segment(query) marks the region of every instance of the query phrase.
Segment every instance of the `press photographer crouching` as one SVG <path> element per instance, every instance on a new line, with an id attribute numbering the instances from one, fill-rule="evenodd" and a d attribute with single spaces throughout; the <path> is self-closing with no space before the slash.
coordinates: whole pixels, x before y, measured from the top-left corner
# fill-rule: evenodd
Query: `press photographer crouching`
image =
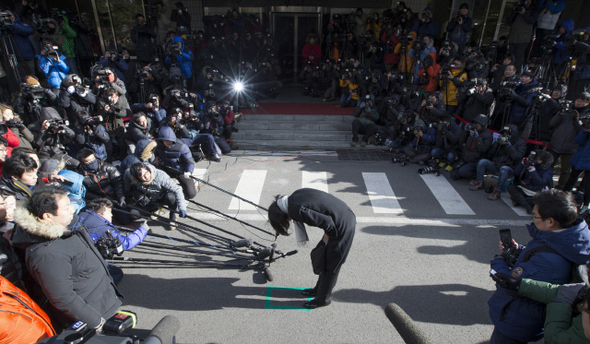
<path id="1" fill-rule="evenodd" d="M 168 206 L 171 210 L 170 215 L 170 221 L 176 221 L 176 213 L 178 207 L 178 212 L 181 218 L 186 217 L 186 202 L 183 193 L 182 188 L 178 185 L 163 171 L 156 169 L 152 164 L 139 162 L 132 165 L 129 169 L 124 179 L 125 183 L 125 190 L 129 190 L 129 195 L 136 206 L 148 212 L 152 212 L 164 206 Z M 138 217 L 143 214 L 139 210 L 134 209 L 130 211 Z M 166 228 L 169 230 L 175 229 L 174 223 Z"/>
<path id="2" fill-rule="evenodd" d="M 513 205 L 522 207 L 526 209 L 527 213 L 531 214 L 534 206 L 533 198 L 536 193 L 547 188 L 551 188 L 553 184 L 553 176 L 554 170 L 552 166 L 553 162 L 553 156 L 548 151 L 531 151 L 528 157 L 523 158 L 522 162 L 517 165 L 514 170 L 515 178 L 514 184 L 508 185 L 507 189 L 512 199 Z"/>
<path id="3" fill-rule="evenodd" d="M 178 180 L 182 188 L 186 199 L 193 199 L 196 195 L 196 190 L 194 182 L 191 176 L 194 171 L 194 167 L 195 161 L 188 146 L 182 140 L 177 138 L 170 127 L 165 126 L 160 128 L 158 136 L 156 140 L 157 144 L 155 151 L 155 155 L 158 160 L 158 168 L 167 173 L 170 177 Z"/>
<path id="4" fill-rule="evenodd" d="M 475 179 L 477 164 L 481 158 L 485 157 L 492 144 L 493 138 L 492 133 L 487 129 L 488 119 L 485 115 L 479 114 L 474 118 L 473 123 L 466 124 L 459 138 L 459 145 L 462 146 L 459 160 L 455 165 L 451 173 L 452 180 L 458 180 L 462 178 Z"/>
<path id="5" fill-rule="evenodd" d="M 433 124 L 437 131 L 436 136 L 436 141 L 430 153 L 433 158 L 439 161 L 441 167 L 445 165 L 451 170 L 459 155 L 460 149 L 459 140 L 462 130 L 458 124 L 448 116 L 443 116 L 438 124 Z"/>
<path id="6" fill-rule="evenodd" d="M 137 229 L 131 233 L 124 235 L 119 232 L 113 224 L 113 203 L 107 198 L 97 198 L 87 202 L 86 207 L 78 214 L 78 222 L 87 228 L 91 238 L 96 242 L 101 238 L 104 240 L 119 240 L 124 251 L 130 250 L 141 243 L 148 234 L 149 228 L 147 221 L 143 221 Z M 123 273 L 122 269 L 112 264 L 107 262 L 107 266 L 116 286 L 123 278 Z"/>
<path id="7" fill-rule="evenodd" d="M 351 146 L 356 147 L 359 141 L 358 135 L 360 132 L 363 136 L 360 142 L 361 147 L 366 146 L 370 137 L 376 132 L 378 126 L 374 123 L 379 119 L 379 114 L 372 99 L 369 96 L 365 101 L 361 103 L 359 107 L 354 110 L 353 117 L 355 117 L 352 123 L 352 139 Z"/>
<path id="8" fill-rule="evenodd" d="M 220 112 L 218 107 L 213 101 L 209 101 L 204 105 L 204 110 L 201 115 L 201 121 L 203 124 L 203 128 L 201 132 L 212 135 L 217 145 L 221 150 L 221 154 L 227 154 L 231 152 L 231 147 L 225 139 L 224 134 L 224 125 L 225 123 L 224 118 Z"/>
<path id="9" fill-rule="evenodd" d="M 495 327 L 490 340 L 493 344 L 537 341 L 542 338 L 546 306 L 540 302 L 521 296 L 515 291 L 504 288 L 506 284 L 501 282 L 503 276 L 511 276 L 519 280 L 526 278 L 557 284 L 567 283 L 572 275 L 572 265 L 586 265 L 590 251 L 590 232 L 585 221 L 577 218 L 577 206 L 571 194 L 558 190 L 552 189 L 538 192 L 534 197 L 534 207 L 531 216 L 533 223 L 526 226 L 532 239 L 526 246 L 520 245 L 512 239 L 504 243 L 500 241 L 500 249 L 510 254 L 497 255 L 491 262 L 492 274 L 500 275 L 497 281 L 496 290 L 488 302 L 490 318 Z"/>
<path id="10" fill-rule="evenodd" d="M 75 132 L 69 126 L 69 122 L 61 118 L 55 109 L 48 107 L 43 110 L 39 120 L 29 126 L 30 132 L 34 135 L 35 139 L 32 146 L 37 150 L 40 160 L 43 161 L 52 158 L 58 160 L 63 160 L 68 168 L 75 169 L 79 164 L 78 160 L 72 158 L 69 154 L 69 149 L 65 146 L 72 143 L 75 137 Z"/>
<path id="11" fill-rule="evenodd" d="M 475 84 L 469 88 L 463 90 L 457 94 L 457 98 L 459 106 L 456 114 L 471 123 L 478 114 L 486 114 L 490 112 L 489 109 L 494 100 L 493 90 L 488 85 L 486 79 L 476 79 Z"/>
<path id="12" fill-rule="evenodd" d="M 437 133 L 436 127 L 427 125 L 422 120 L 418 119 L 415 124 L 413 133 L 414 137 L 411 143 L 410 143 L 403 148 L 403 151 L 409 162 L 422 164 L 431 158 L 430 153 L 436 141 Z"/>

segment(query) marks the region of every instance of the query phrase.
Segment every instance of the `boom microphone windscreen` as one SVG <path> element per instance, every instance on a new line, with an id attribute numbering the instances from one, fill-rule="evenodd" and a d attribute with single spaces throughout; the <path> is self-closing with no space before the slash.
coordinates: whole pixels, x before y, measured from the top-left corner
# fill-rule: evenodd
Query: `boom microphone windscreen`
<path id="1" fill-rule="evenodd" d="M 175 316 L 167 315 L 161 319 L 152 330 L 149 336 L 145 339 L 144 344 L 168 344 L 173 343 L 174 336 L 180 328 L 180 324 L 179 320 Z"/>
<path id="2" fill-rule="evenodd" d="M 401 336 L 405 343 L 418 344 L 429 344 L 434 343 L 427 336 L 415 323 L 401 307 L 394 303 L 389 303 L 385 309 L 385 314 Z"/>

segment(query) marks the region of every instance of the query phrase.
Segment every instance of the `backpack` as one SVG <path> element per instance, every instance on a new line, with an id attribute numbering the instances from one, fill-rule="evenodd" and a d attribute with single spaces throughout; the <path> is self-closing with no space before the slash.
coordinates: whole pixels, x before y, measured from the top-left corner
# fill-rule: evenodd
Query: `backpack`
<path id="1" fill-rule="evenodd" d="M 0 324 L 0 344 L 29 343 L 35 343 L 41 340 L 52 336 L 56 334 L 46 313 L 25 293 L 14 285 L 4 277 L 0 275 Z"/>

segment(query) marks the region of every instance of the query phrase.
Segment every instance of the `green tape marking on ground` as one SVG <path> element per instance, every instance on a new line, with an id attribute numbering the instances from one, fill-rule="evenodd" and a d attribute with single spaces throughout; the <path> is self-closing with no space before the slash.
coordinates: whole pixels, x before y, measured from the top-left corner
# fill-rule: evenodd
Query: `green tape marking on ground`
<path id="1" fill-rule="evenodd" d="M 307 288 L 291 287 L 268 286 L 267 285 L 267 290 L 265 308 L 268 309 L 275 309 L 292 310 L 313 311 L 310 309 L 308 309 L 304 307 L 284 306 L 275 306 L 271 305 L 271 297 L 272 291 L 273 289 L 278 290 L 302 290 Z M 310 297 L 308 297 L 307 301 L 311 301 L 313 299 Z"/>

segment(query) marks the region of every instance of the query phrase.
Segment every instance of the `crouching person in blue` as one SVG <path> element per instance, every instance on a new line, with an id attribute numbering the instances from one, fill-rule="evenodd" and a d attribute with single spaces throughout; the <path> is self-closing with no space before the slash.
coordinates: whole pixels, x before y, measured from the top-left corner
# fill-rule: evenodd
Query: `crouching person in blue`
<path id="1" fill-rule="evenodd" d="M 120 295 L 113 282 L 103 258 L 96 248 L 86 229 L 82 226 L 72 232 L 67 226 L 73 221 L 73 210 L 64 188 L 60 186 L 51 186 L 37 191 L 29 198 L 19 203 L 14 215 L 16 225 L 11 242 L 24 258 L 28 270 L 54 308 L 58 311 L 51 322 L 65 328 L 78 321 L 86 322 L 88 327 L 100 329 L 106 320 L 114 314 L 122 303 L 119 299 Z"/>
<path id="2" fill-rule="evenodd" d="M 518 257 L 514 263 L 504 255 L 491 261 L 491 268 L 497 272 L 507 274 L 518 279 L 526 278 L 556 284 L 563 284 L 569 281 L 573 264 L 587 264 L 590 251 L 590 232 L 584 220 L 577 218 L 577 206 L 571 194 L 553 189 L 541 191 L 534 196 L 533 221 L 527 228 L 532 239 L 526 246 L 519 245 L 513 240 L 512 244 Z M 524 343 L 540 340 L 543 336 L 543 327 L 545 311 L 545 304 L 523 296 L 519 296 L 517 292 L 502 288 L 498 283 L 496 290 L 488 302 L 490 319 L 495 326 L 489 343 L 498 344 Z M 500 250 L 505 248 L 500 244 Z"/>
<path id="3" fill-rule="evenodd" d="M 123 249 L 126 251 L 133 248 L 142 242 L 148 234 L 149 226 L 144 221 L 139 228 L 127 236 L 123 235 L 117 231 L 112 223 L 113 219 L 113 214 L 112 212 L 113 204 L 108 198 L 98 198 L 92 200 L 87 203 L 85 208 L 78 214 L 78 222 L 88 229 L 90 236 L 95 242 L 108 231 L 114 238 L 118 238 L 122 244 Z M 123 272 L 121 268 L 109 263 L 108 266 L 109 271 L 115 283 L 117 284 L 123 279 Z"/>
<path id="4" fill-rule="evenodd" d="M 166 172 L 170 177 L 178 180 L 183 190 L 186 199 L 193 199 L 196 195 L 196 190 L 194 182 L 191 176 L 194 170 L 195 161 L 189 148 L 183 141 L 177 138 L 172 128 L 165 126 L 159 130 L 159 135 L 156 141 L 157 145 L 155 150 L 155 154 L 158 159 L 158 168 Z"/>
<path id="5" fill-rule="evenodd" d="M 345 262 L 353 241 L 356 224 L 356 216 L 348 206 L 341 200 L 327 193 L 309 188 L 303 188 L 288 196 L 276 196 L 276 200 L 269 206 L 268 213 L 269 221 L 278 235 L 289 235 L 290 220 L 294 220 L 296 237 L 299 244 L 304 244 L 308 239 L 304 224 L 324 229 L 325 235 L 312 252 L 314 269 L 314 273 L 320 275 L 314 288 L 301 290 L 303 295 L 316 297 L 312 300 L 305 303 L 304 307 L 311 309 L 330 305 L 332 290 L 336 283 L 341 266 Z"/>

